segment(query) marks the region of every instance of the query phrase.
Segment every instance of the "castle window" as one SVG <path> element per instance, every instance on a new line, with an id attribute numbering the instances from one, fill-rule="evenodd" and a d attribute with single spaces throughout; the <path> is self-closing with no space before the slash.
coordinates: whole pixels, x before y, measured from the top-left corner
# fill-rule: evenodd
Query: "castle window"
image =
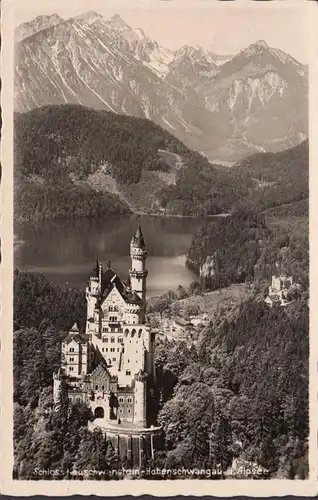
<path id="1" fill-rule="evenodd" d="M 114 357 L 111 359 L 114 361 L 116 361 L 116 358 Z"/>
<path id="2" fill-rule="evenodd" d="M 128 413 L 131 413 L 131 411 L 132 410 L 128 409 Z"/>
<path id="3" fill-rule="evenodd" d="M 114 310 L 112 305 L 110 306 L 109 307 L 109 312 L 112 312 Z"/>
<path id="4" fill-rule="evenodd" d="M 110 351 L 111 352 L 115 352 L 115 348 L 111 348 Z"/>
<path id="5" fill-rule="evenodd" d="M 122 343 L 123 342 L 123 338 L 122 337 L 118 337 L 118 343 Z"/>
<path id="6" fill-rule="evenodd" d="M 131 403 L 132 402 L 132 398 L 128 398 L 127 401 L 127 403 Z"/>
<path id="7" fill-rule="evenodd" d="M 121 403 L 124 401 L 123 397 L 120 397 L 118 401 Z"/>
<path id="8" fill-rule="evenodd" d="M 74 358 L 72 357 L 70 357 L 69 360 L 70 362 L 74 362 Z"/>
<path id="9" fill-rule="evenodd" d="M 74 352 L 74 348 L 70 348 L 69 351 L 70 352 Z"/>
<path id="10" fill-rule="evenodd" d="M 69 367 L 69 371 L 73 371 L 75 369 L 73 367 Z"/>
<path id="11" fill-rule="evenodd" d="M 104 391 L 104 387 L 105 388 L 103 384 L 101 389 Z"/>
<path id="12" fill-rule="evenodd" d="M 102 352 L 104 352 L 104 348 L 102 348 Z"/>
<path id="13" fill-rule="evenodd" d="M 102 340 L 103 343 L 108 343 L 108 338 L 106 337 L 105 336 Z"/>
<path id="14" fill-rule="evenodd" d="M 119 350 L 121 349 L 117 348 L 117 352 L 121 351 Z"/>
<path id="15" fill-rule="evenodd" d="M 115 343 L 115 338 L 113 337 L 111 337 L 111 343 Z"/>
<path id="16" fill-rule="evenodd" d="M 130 370 L 126 370 L 126 375 L 131 375 L 131 371 Z"/>
<path id="17" fill-rule="evenodd" d="M 108 352 L 108 348 L 105 348 L 105 352 Z"/>
<path id="18" fill-rule="evenodd" d="M 127 361 L 129 364 L 130 360 L 130 359 L 128 359 Z"/>
<path id="19" fill-rule="evenodd" d="M 114 312 L 118 312 L 118 306 L 114 306 L 114 310 L 113 308 Z"/>
<path id="20" fill-rule="evenodd" d="M 98 385 L 95 385 L 95 390 L 98 390 Z"/>
<path id="21" fill-rule="evenodd" d="M 122 414 L 123 413 L 123 409 L 119 409 L 119 413 Z"/>
<path id="22" fill-rule="evenodd" d="M 105 327 L 104 326 L 102 331 L 104 332 L 104 333 L 108 331 L 109 330 Z"/>

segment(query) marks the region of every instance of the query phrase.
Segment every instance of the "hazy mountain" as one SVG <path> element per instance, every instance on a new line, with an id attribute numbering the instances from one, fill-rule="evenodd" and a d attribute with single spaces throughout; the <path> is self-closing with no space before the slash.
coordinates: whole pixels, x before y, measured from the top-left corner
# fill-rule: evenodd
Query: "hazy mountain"
<path id="1" fill-rule="evenodd" d="M 17 37 L 20 41 L 16 46 L 15 91 L 15 102 L 17 111 L 25 111 L 49 104 L 77 103 L 87 106 L 150 119 L 175 135 L 190 147 L 201 151 L 211 159 L 238 159 L 252 152 L 261 151 L 276 151 L 295 145 L 307 135 L 307 68 L 280 50 L 268 47 L 265 42 L 257 42 L 235 56 L 219 56 L 204 48 L 186 46 L 173 53 L 149 38 L 141 29 L 132 29 L 120 16 L 115 15 L 106 20 L 96 12 L 89 12 L 65 21 L 56 16 L 42 17 L 17 28 Z"/>

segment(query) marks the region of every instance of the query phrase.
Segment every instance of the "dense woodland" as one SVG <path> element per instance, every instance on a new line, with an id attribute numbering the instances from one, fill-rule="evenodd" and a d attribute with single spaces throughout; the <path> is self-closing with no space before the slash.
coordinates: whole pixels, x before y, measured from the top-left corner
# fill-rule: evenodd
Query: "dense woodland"
<path id="1" fill-rule="evenodd" d="M 266 477 L 304 478 L 307 472 L 308 404 L 308 312 L 306 295 L 294 300 L 285 308 L 269 309 L 260 298 L 256 288 L 255 297 L 241 304 L 230 315 L 222 310 L 210 324 L 203 329 L 197 342 L 191 345 L 181 341 L 159 341 L 156 350 L 157 386 L 150 389 L 149 400 L 151 414 L 158 414 L 158 422 L 163 426 L 165 439 L 163 450 L 157 453 L 154 460 L 146 463 L 152 467 L 190 467 L 218 468 L 226 477 L 226 471 L 236 458 L 256 463 L 268 471 Z M 75 320 L 84 325 L 86 304 L 83 292 L 51 285 L 42 275 L 15 271 L 14 296 L 15 301 L 14 362 L 14 442 L 15 458 L 14 477 L 35 480 L 34 472 L 36 468 L 73 469 L 93 468 L 106 470 L 129 465 L 117 457 L 111 445 L 106 443 L 99 432 L 90 433 L 86 427 L 91 414 L 82 403 L 69 408 L 63 406 L 60 413 L 52 412 L 52 374 L 59 366 L 61 340 Z M 176 310 L 177 294 L 168 294 L 165 300 L 153 302 L 163 315 L 170 307 L 170 313 Z M 195 287 L 180 295 L 197 293 Z"/>
<path id="2" fill-rule="evenodd" d="M 265 477 L 304 478 L 307 474 L 308 406 L 308 311 L 306 302 L 296 301 L 285 309 L 270 309 L 262 301 L 250 300 L 238 307 L 235 317 L 227 319 L 224 315 L 204 329 L 196 348 L 175 342 L 166 342 L 157 348 L 156 354 L 158 369 L 162 383 L 162 394 L 159 406 L 159 422 L 163 425 L 165 432 L 166 450 L 164 454 L 164 464 L 169 467 L 192 466 L 220 468 L 224 473 L 236 458 L 256 463 L 269 471 Z"/>
<path id="3" fill-rule="evenodd" d="M 281 153 L 268 153 L 253 155 L 230 169 L 219 165 L 211 165 L 206 158 L 197 152 L 189 150 L 186 146 L 172 135 L 149 120 L 119 115 L 111 112 L 93 110 L 78 105 L 45 106 L 24 114 L 16 114 L 14 122 L 15 212 L 16 219 L 31 219 L 109 215 L 128 213 L 130 209 L 125 201 L 125 193 L 130 190 L 135 191 L 136 186 L 143 185 L 142 174 L 150 171 L 158 173 L 171 172 L 171 164 L 158 150 L 164 150 L 180 155 L 183 167 L 176 170 L 176 184 L 157 183 L 159 179 L 148 180 L 147 191 L 152 192 L 152 206 L 143 207 L 147 211 L 157 212 L 160 208 L 169 214 L 184 215 L 211 215 L 230 211 L 243 201 L 260 211 L 286 203 L 290 203 L 308 198 L 308 141 Z M 90 176 L 99 172 L 116 182 L 116 189 L 110 187 L 111 193 L 104 189 L 100 192 L 89 183 Z"/>
<path id="4" fill-rule="evenodd" d="M 244 205 L 234 210 L 232 216 L 219 219 L 217 221 L 205 224 L 193 238 L 187 257 L 189 266 L 193 268 L 199 275 L 200 266 L 209 259 L 213 260 L 209 272 L 203 276 L 202 280 L 206 290 L 212 290 L 235 283 L 258 281 L 264 280 L 268 282 L 273 274 L 284 273 L 293 277 L 306 290 L 309 284 L 309 260 L 308 217 L 297 218 L 294 224 L 291 216 L 287 225 L 277 223 L 277 227 L 271 227 L 270 218 L 261 213 L 257 213 Z M 302 212 L 306 207 L 298 207 Z"/>

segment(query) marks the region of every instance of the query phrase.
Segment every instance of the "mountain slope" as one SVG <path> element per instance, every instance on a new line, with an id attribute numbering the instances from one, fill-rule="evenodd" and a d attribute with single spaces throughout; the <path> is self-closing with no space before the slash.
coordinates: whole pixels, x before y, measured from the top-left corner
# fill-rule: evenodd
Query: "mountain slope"
<path id="1" fill-rule="evenodd" d="M 260 40 L 235 56 L 218 56 L 200 47 L 183 47 L 174 53 L 152 40 L 140 29 L 133 29 L 117 15 L 106 20 L 96 12 L 89 12 L 60 23 L 60 18 L 45 19 L 29 24 L 23 35 L 18 32 L 23 30 L 20 26 L 17 33 L 15 79 L 15 103 L 17 111 L 26 111 L 49 104 L 73 103 L 123 114 L 150 119 L 175 135 L 191 148 L 204 152 L 209 159 L 236 160 L 256 151 L 278 151 L 299 143 L 307 135 L 307 91 L 308 81 L 307 68 L 280 50 L 271 48 Z"/>
<path id="2" fill-rule="evenodd" d="M 164 187 L 174 185 L 177 181 L 179 172 L 194 163 L 199 170 L 206 168 L 213 172 L 213 168 L 204 157 L 190 150 L 176 138 L 158 126 L 148 120 L 128 117 L 110 112 L 93 110 L 78 105 L 45 106 L 24 114 L 16 113 L 15 118 L 15 215 L 19 218 L 43 218 L 94 215 L 103 215 L 107 213 L 126 213 L 130 210 L 158 212 L 161 208 L 159 194 Z M 214 203 L 213 210 L 220 211 L 218 205 Z"/>
<path id="3" fill-rule="evenodd" d="M 307 200 L 309 197 L 309 147 L 308 140 L 307 140 L 296 146 L 285 151 L 274 153 L 259 153 L 243 160 L 234 167 L 241 175 L 248 175 L 255 183 L 254 189 L 250 191 L 248 198 L 249 206 L 259 206 L 262 210 L 302 200 Z"/>
<path id="4" fill-rule="evenodd" d="M 55 14 L 51 16 L 44 15 L 38 16 L 32 21 L 23 23 L 16 28 L 15 33 L 15 41 L 18 42 L 40 31 L 47 29 L 56 25 L 60 24 L 63 20 L 59 15 Z"/>
<path id="5" fill-rule="evenodd" d="M 261 210 L 308 198 L 308 142 L 286 151 L 278 153 L 266 153 L 255 155 L 239 163 L 232 169 L 210 164 L 202 155 L 189 149 L 175 137 L 149 120 L 128 117 L 110 112 L 88 109 L 78 105 L 60 105 L 40 108 L 24 114 L 15 114 L 15 154 L 16 214 L 22 217 L 24 208 L 29 217 L 53 217 L 55 212 L 60 216 L 108 213 L 119 213 L 127 211 L 161 213 L 180 215 L 207 215 L 230 211 L 233 207 L 243 202 L 256 209 Z M 69 202 L 69 208 L 61 214 L 54 206 L 58 199 L 54 195 L 54 188 L 62 192 L 61 206 L 67 203 L 67 192 L 72 193 L 72 199 L 77 205 L 76 210 Z M 84 199 L 95 199 L 94 204 L 85 214 Z M 108 196 L 103 209 L 101 196 Z M 37 198 L 42 200 L 36 209 Z M 35 207 L 33 215 L 29 207 Z M 45 209 L 45 202 L 51 202 Z"/>
<path id="6" fill-rule="evenodd" d="M 214 147 L 218 148 L 220 157 L 235 158 L 237 148 L 246 151 L 278 151 L 292 146 L 305 139 L 308 127 L 308 92 L 307 69 L 291 57 L 279 50 L 270 48 L 265 42 L 260 41 L 253 44 L 220 67 L 218 72 L 211 78 L 202 81 L 196 90 L 204 99 L 214 118 L 215 126 L 208 155 Z"/>
<path id="7" fill-rule="evenodd" d="M 135 116 L 148 118 L 182 137 L 188 133 L 193 134 L 200 133 L 196 125 L 192 124 L 191 116 L 195 114 L 194 105 L 184 99 L 181 91 L 164 81 L 150 66 L 154 63 L 153 52 L 161 50 L 155 46 L 149 51 L 150 41 L 133 32 L 116 18 L 106 21 L 97 14 L 89 14 L 66 21 L 46 30 L 39 32 L 17 44 L 15 83 L 15 99 L 17 111 L 25 111 L 48 104 L 73 103 Z M 161 52 L 162 58 L 170 56 Z"/>

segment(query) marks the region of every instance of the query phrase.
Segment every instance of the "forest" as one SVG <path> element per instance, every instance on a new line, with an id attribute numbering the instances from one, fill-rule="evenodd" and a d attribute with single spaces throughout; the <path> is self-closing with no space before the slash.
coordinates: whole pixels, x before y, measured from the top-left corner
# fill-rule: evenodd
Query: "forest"
<path id="1" fill-rule="evenodd" d="M 309 242 L 308 217 L 297 218 L 295 224 L 290 214 L 285 225 L 280 224 L 274 225 L 270 223 L 270 218 L 262 213 L 258 213 L 243 205 L 242 205 L 234 209 L 230 217 L 221 218 L 214 222 L 207 223 L 193 236 L 187 257 L 188 265 L 199 275 L 201 266 L 206 262 L 210 262 L 207 272 L 203 273 L 202 278 L 206 290 L 214 290 L 233 283 L 269 281 L 274 274 L 283 273 L 290 275 L 307 291 L 309 284 Z M 299 207 L 300 212 L 304 212 L 305 206 Z"/>
<path id="2" fill-rule="evenodd" d="M 156 350 L 156 360 L 162 384 L 158 420 L 164 426 L 166 450 L 161 457 L 167 467 L 190 466 L 219 468 L 225 473 L 236 459 L 258 464 L 267 470 L 266 478 L 304 479 L 308 473 L 307 453 L 308 446 L 308 309 L 305 301 L 296 301 L 285 309 L 270 309 L 263 302 L 252 299 L 241 304 L 231 318 L 221 317 L 205 328 L 196 347 L 172 341 L 163 342 Z"/>
<path id="3" fill-rule="evenodd" d="M 130 213 L 125 198 L 126 191 L 143 184 L 142 174 L 150 171 L 156 173 L 159 179 L 161 174 L 174 172 L 176 176 L 175 183 L 148 181 L 147 191 L 152 193 L 153 204 L 146 210 L 155 213 L 162 209 L 166 214 L 200 216 L 227 213 L 243 202 L 259 211 L 308 198 L 308 140 L 286 151 L 278 153 L 265 153 L 253 155 L 230 168 L 212 164 L 200 153 L 190 150 L 172 135 L 149 120 L 120 115 L 110 112 L 93 110 L 77 105 L 46 106 L 23 114 L 16 113 L 14 119 L 15 218 L 22 220 L 31 219 L 101 216 Z M 183 166 L 174 170 L 159 150 L 171 152 L 180 156 Z M 97 173 L 106 179 L 110 188 L 99 190 L 91 184 L 90 177 Z"/>
<path id="4" fill-rule="evenodd" d="M 198 339 L 190 345 L 180 340 L 158 339 L 156 349 L 157 386 L 150 388 L 148 398 L 151 412 L 164 429 L 164 449 L 157 452 L 153 460 L 147 460 L 144 465 L 154 468 L 192 467 L 219 469 L 222 474 L 211 479 L 227 478 L 227 470 L 237 460 L 249 461 L 262 467 L 268 478 L 303 478 L 307 477 L 308 419 L 308 315 L 307 297 L 303 295 L 290 302 L 286 308 L 270 309 L 259 296 L 257 289 L 251 299 L 243 301 L 231 314 L 223 310 L 202 330 Z M 105 470 L 129 466 L 128 462 L 119 458 L 110 444 L 105 442 L 101 433 L 87 431 L 87 422 L 92 417 L 86 406 L 79 403 L 70 407 L 64 402 L 59 413 L 52 411 L 52 374 L 59 366 L 61 340 L 75 321 L 83 327 L 85 323 L 86 307 L 84 292 L 51 284 L 43 275 L 16 271 L 14 278 L 14 477 L 21 479 L 40 479 L 33 474 L 38 469 L 66 470 L 92 468 Z M 170 294 L 161 313 L 176 299 L 176 295 Z M 190 289 L 186 295 L 199 292 Z M 72 479 L 72 475 L 59 478 Z"/>

